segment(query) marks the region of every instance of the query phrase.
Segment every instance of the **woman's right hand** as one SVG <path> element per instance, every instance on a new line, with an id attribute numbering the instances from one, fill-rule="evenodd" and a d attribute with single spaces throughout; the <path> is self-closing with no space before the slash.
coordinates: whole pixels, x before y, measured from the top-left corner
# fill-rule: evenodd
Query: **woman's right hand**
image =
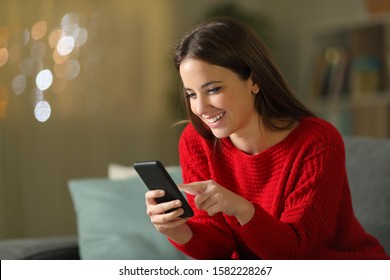
<path id="1" fill-rule="evenodd" d="M 146 211 L 157 231 L 167 236 L 177 243 L 183 244 L 187 242 L 191 239 L 192 235 L 192 231 L 186 222 L 189 218 L 183 218 L 179 217 L 185 212 L 181 207 L 181 200 L 175 200 L 167 202 L 159 203 L 156 202 L 156 198 L 164 197 L 165 193 L 163 190 L 153 190 L 151 191 L 147 191 L 145 195 L 146 205 L 147 208 Z M 179 208 L 171 212 L 166 212 L 174 208 Z"/>

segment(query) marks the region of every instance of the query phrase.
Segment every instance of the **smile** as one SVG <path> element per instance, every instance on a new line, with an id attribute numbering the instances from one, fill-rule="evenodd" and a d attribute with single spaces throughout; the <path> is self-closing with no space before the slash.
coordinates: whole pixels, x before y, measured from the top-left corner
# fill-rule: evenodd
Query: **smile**
<path id="1" fill-rule="evenodd" d="M 209 118 L 205 118 L 206 122 L 210 124 L 213 124 L 220 120 L 225 114 L 225 112 L 223 112 L 213 117 Z"/>

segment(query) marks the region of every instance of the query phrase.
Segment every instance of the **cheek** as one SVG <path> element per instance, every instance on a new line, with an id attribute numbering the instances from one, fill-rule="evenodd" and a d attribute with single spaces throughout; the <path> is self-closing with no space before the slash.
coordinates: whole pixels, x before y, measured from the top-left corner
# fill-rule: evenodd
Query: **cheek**
<path id="1" fill-rule="evenodd" d="M 192 111 L 195 115 L 196 114 L 195 111 L 196 105 L 194 101 L 189 100 L 188 102 L 187 100 L 188 104 L 189 109 L 190 107 L 191 113 Z"/>
<path id="2" fill-rule="evenodd" d="M 246 119 L 250 116 L 253 116 L 256 112 L 254 104 L 254 98 L 243 98 L 235 101 L 237 102 L 234 104 L 234 108 L 235 118 L 240 119 Z"/>

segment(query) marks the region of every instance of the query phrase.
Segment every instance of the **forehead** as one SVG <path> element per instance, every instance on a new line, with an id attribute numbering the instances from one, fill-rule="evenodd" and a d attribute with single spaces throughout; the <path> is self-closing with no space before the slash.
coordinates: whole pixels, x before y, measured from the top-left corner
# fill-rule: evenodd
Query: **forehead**
<path id="1" fill-rule="evenodd" d="M 232 79 L 237 78 L 237 76 L 234 72 L 227 68 L 212 64 L 206 62 L 198 59 L 190 58 L 186 59 L 180 64 L 179 71 L 184 84 L 186 87 L 197 86 L 211 80 L 228 81 Z"/>

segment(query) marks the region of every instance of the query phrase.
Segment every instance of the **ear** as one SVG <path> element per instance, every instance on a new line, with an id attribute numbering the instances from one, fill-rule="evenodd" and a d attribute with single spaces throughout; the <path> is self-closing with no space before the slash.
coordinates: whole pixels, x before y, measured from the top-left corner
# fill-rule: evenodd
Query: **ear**
<path id="1" fill-rule="evenodd" d="M 255 82 L 252 86 L 252 91 L 251 91 L 253 95 L 255 95 L 259 93 L 260 92 L 260 88 Z"/>
<path id="2" fill-rule="evenodd" d="M 260 91 L 260 86 L 254 81 L 253 76 L 253 72 L 250 76 L 250 79 L 249 77 L 251 84 L 251 91 L 253 95 L 255 95 L 259 93 Z"/>

